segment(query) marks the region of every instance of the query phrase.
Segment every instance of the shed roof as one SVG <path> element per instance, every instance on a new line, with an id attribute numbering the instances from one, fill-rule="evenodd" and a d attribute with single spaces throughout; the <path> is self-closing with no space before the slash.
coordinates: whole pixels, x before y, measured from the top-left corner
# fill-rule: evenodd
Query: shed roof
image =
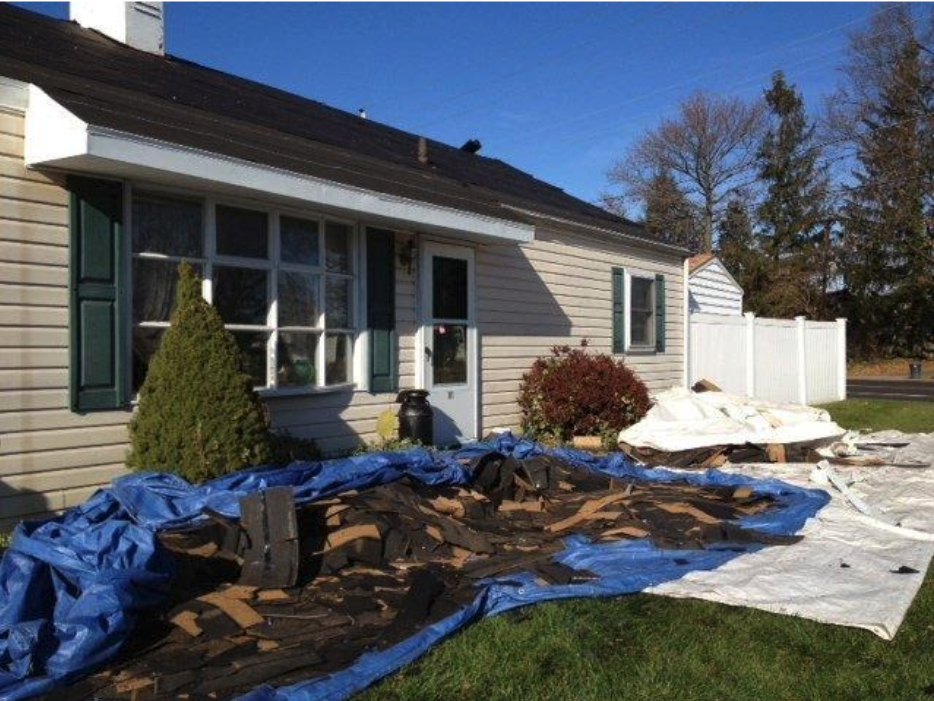
<path id="1" fill-rule="evenodd" d="M 695 276 L 715 263 L 719 264 L 721 270 L 737 289 L 743 292 L 743 287 L 736 279 L 721 260 L 714 253 L 702 253 L 688 258 L 688 270 L 689 278 Z"/>
<path id="2" fill-rule="evenodd" d="M 700 253 L 688 259 L 689 273 L 693 273 L 717 258 L 713 253 Z"/>

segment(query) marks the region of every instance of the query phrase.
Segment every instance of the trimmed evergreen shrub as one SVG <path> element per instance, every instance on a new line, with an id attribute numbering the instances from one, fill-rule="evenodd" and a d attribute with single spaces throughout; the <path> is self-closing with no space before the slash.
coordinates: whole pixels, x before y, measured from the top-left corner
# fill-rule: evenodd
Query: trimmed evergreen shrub
<path id="1" fill-rule="evenodd" d="M 524 430 L 537 438 L 546 440 L 569 441 L 574 435 L 601 436 L 607 445 L 615 445 L 618 432 L 640 420 L 649 409 L 650 403 L 646 386 L 635 374 L 620 361 L 606 354 L 591 354 L 586 351 L 586 340 L 577 349 L 566 346 L 552 348 L 550 357 L 538 358 L 524 377 L 520 387 L 519 400 Z"/>
<path id="2" fill-rule="evenodd" d="M 198 482 L 269 461 L 271 457 L 268 425 L 262 404 L 253 389 L 251 379 L 240 370 L 240 355 L 234 339 L 224 327 L 219 313 L 201 296 L 201 282 L 187 263 L 179 266 L 179 284 L 171 323 L 150 363 L 147 376 L 140 391 L 138 409 L 130 424 L 131 448 L 126 465 L 132 469 L 173 472 L 192 482 Z"/>

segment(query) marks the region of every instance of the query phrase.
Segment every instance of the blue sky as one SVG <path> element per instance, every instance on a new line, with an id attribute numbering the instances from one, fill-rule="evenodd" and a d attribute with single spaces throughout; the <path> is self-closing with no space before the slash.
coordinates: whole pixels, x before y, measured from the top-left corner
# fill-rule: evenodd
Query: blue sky
<path id="1" fill-rule="evenodd" d="M 501 158 L 584 199 L 594 200 L 605 187 L 605 172 L 629 143 L 675 109 L 679 99 L 700 88 L 750 98 L 760 94 L 772 71 L 781 68 L 802 91 L 813 110 L 837 83 L 849 33 L 860 27 L 874 6 L 866 3 L 585 3 L 561 4 L 517 3 L 410 3 L 252 3 L 166 3 L 168 51 L 174 55 L 279 87 L 354 112 L 364 106 L 371 118 L 457 145 L 472 137 L 482 140 L 484 155 Z M 60 18 L 68 15 L 65 3 L 16 3 Z"/>

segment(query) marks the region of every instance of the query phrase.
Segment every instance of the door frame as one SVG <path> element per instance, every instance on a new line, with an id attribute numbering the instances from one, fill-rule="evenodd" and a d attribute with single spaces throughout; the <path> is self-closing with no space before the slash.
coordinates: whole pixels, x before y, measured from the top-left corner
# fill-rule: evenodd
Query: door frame
<path id="1" fill-rule="evenodd" d="M 471 389 L 473 428 L 474 437 L 480 439 L 480 358 L 479 335 L 476 317 L 477 313 L 476 264 L 476 248 L 472 244 L 454 243 L 420 237 L 417 291 L 417 313 L 418 323 L 415 338 L 415 378 L 417 389 L 427 389 L 427 377 L 428 367 L 426 361 L 425 350 L 431 322 L 433 318 L 431 313 L 432 289 L 430 283 L 432 277 L 430 265 L 432 255 L 447 255 L 451 257 L 466 259 L 468 264 L 468 345 L 469 349 L 468 366 L 468 385 Z"/>

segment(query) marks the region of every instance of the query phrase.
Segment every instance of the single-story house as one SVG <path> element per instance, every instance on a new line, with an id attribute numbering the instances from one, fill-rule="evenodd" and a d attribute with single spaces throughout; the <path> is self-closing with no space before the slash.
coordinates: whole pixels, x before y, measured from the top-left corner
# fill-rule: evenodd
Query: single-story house
<path id="1" fill-rule="evenodd" d="M 59 21 L 3 3 L 0 10 L 0 525 L 76 504 L 123 471 L 133 399 L 169 319 L 177 264 L 190 260 L 204 279 L 204 296 L 217 307 L 236 339 L 275 427 L 316 440 L 324 451 L 341 451 L 375 436 L 375 419 L 393 404 L 399 388 L 426 388 L 436 412 L 436 439 L 475 438 L 496 427 L 519 427 L 517 393 L 523 372 L 552 346 L 588 340 L 593 349 L 622 357 L 654 391 L 683 383 L 685 377 L 686 251 L 654 240 L 637 226 L 494 158 L 420 137 L 308 99 L 170 56 L 163 51 L 163 7 L 157 2 L 106 3 L 94 0 L 72 3 L 72 21 Z"/>
<path id="2" fill-rule="evenodd" d="M 743 310 L 744 290 L 719 258 L 711 253 L 702 253 L 688 259 L 688 298 L 689 314 L 698 313 L 731 316 L 742 316 Z"/>

